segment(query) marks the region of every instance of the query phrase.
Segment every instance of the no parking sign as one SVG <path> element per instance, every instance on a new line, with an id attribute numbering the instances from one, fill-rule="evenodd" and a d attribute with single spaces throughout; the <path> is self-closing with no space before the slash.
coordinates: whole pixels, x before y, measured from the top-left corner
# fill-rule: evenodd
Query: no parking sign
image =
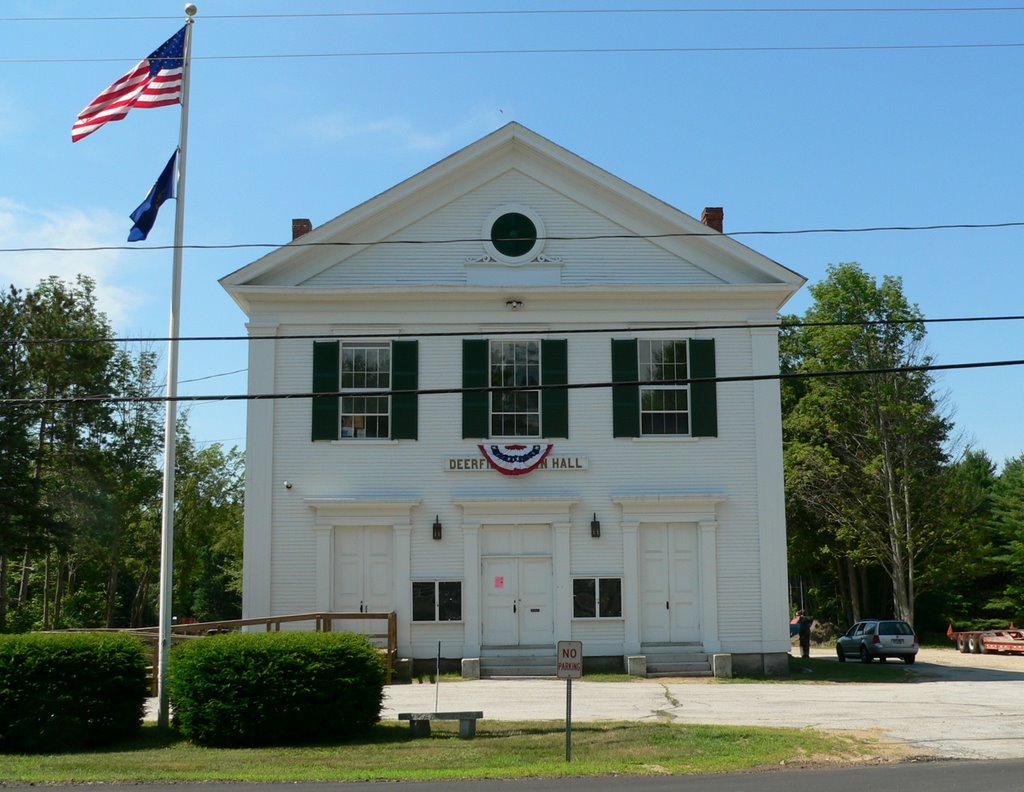
<path id="1" fill-rule="evenodd" d="M 566 692 L 566 762 L 571 761 L 572 747 L 571 736 L 572 732 L 571 717 L 572 691 L 572 678 L 582 678 L 583 662 L 582 641 L 558 641 L 556 651 L 556 674 L 558 678 L 565 678 L 567 683 Z"/>

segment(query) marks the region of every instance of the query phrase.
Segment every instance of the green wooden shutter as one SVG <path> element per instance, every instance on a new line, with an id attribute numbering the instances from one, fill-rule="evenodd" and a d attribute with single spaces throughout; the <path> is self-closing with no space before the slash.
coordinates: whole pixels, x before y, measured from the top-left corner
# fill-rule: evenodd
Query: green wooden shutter
<path id="1" fill-rule="evenodd" d="M 691 399 L 691 437 L 717 437 L 717 386 L 715 382 L 705 382 L 703 383 L 692 383 L 690 387 Z M 715 352 L 715 344 L 713 339 L 689 339 L 689 359 L 690 363 L 689 376 L 693 378 L 716 377 Z"/>
<path id="2" fill-rule="evenodd" d="M 312 392 L 317 393 L 337 393 L 339 389 L 340 349 L 339 341 L 313 342 L 313 375 Z M 312 398 L 312 440 L 337 440 L 339 435 L 339 396 L 326 396 Z"/>
<path id="3" fill-rule="evenodd" d="M 418 341 L 414 340 L 392 342 L 391 349 L 392 374 L 391 378 L 392 390 L 405 390 L 414 392 L 393 394 L 391 398 L 391 439 L 418 439 L 418 397 L 415 392 L 418 387 Z"/>
<path id="4" fill-rule="evenodd" d="M 568 438 L 568 389 L 549 389 L 545 388 L 542 392 L 541 401 L 541 428 L 544 438 Z M 568 383 L 567 358 L 567 341 L 563 339 L 541 340 L 541 384 L 545 386 L 556 385 L 564 385 Z"/>
<path id="5" fill-rule="evenodd" d="M 463 339 L 463 374 L 462 383 L 463 387 L 485 387 L 489 385 L 489 342 L 485 339 Z M 462 394 L 462 438 L 485 438 L 489 436 L 489 393 L 485 391 Z"/>
<path id="6" fill-rule="evenodd" d="M 612 385 L 613 437 L 638 437 L 640 433 L 640 404 L 639 385 Z M 633 339 L 611 339 L 612 383 L 628 382 L 635 383 L 638 379 L 638 359 L 637 342 Z"/>

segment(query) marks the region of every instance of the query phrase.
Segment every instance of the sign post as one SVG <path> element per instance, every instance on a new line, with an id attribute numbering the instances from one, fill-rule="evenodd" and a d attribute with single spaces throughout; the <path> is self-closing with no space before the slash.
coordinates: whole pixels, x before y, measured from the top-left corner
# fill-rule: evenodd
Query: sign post
<path id="1" fill-rule="evenodd" d="M 572 755 L 572 678 L 582 678 L 583 660 L 582 641 L 559 641 L 557 645 L 556 668 L 557 678 L 566 678 L 566 761 L 571 763 Z"/>

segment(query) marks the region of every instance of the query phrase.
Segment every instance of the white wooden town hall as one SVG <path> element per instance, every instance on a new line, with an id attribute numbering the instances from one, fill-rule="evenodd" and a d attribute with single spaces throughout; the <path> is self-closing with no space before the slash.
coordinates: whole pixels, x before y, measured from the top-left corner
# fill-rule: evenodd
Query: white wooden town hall
<path id="1" fill-rule="evenodd" d="M 722 210 L 708 209 L 700 222 L 513 122 L 319 227 L 293 222 L 293 241 L 220 281 L 248 316 L 250 394 L 329 393 L 326 397 L 249 402 L 244 557 L 244 617 L 319 611 L 396 611 L 400 657 L 417 658 L 462 658 L 466 669 L 528 655 L 553 661 L 556 640 L 582 640 L 585 657 L 639 669 L 675 652 L 730 655 L 734 670 L 774 673 L 784 669 L 789 646 L 786 552 L 779 386 L 775 379 L 671 384 L 692 378 L 730 378 L 778 372 L 776 316 L 805 279 L 721 233 Z"/>

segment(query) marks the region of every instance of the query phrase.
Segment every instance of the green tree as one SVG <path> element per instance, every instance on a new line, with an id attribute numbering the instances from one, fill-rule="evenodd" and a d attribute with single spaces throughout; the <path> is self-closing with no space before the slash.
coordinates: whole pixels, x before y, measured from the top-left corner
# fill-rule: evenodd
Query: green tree
<path id="1" fill-rule="evenodd" d="M 29 407 L 1 404 L 0 409 L 0 632 L 6 631 L 9 590 L 8 560 L 28 547 L 39 547 L 39 529 L 41 522 L 38 485 L 33 473 L 33 450 L 32 433 L 34 414 Z M 0 295 L 0 397 L 7 399 L 25 398 L 28 394 L 27 357 L 24 342 L 26 335 L 24 294 L 12 287 Z"/>
<path id="2" fill-rule="evenodd" d="M 102 439 L 110 424 L 110 405 L 97 401 L 41 401 L 35 415 L 35 442 L 34 475 L 49 519 L 42 527 L 48 548 L 43 559 L 42 604 L 42 627 L 60 623 L 63 599 L 68 585 L 74 581 L 76 569 L 71 555 L 75 534 L 91 530 L 105 516 L 103 506 L 97 499 L 102 490 L 100 458 Z M 27 346 L 27 372 L 30 395 L 43 400 L 56 400 L 110 394 L 109 366 L 115 350 L 108 318 L 97 309 L 94 281 L 81 275 L 71 285 L 55 277 L 47 278 L 27 294 L 25 306 L 26 334 L 35 341 Z M 19 607 L 28 604 L 33 548 L 26 543 L 18 596 Z M 51 555 L 55 555 L 56 563 L 51 566 Z"/>
<path id="3" fill-rule="evenodd" d="M 110 519 L 100 535 L 104 549 L 102 555 L 106 568 L 105 607 L 104 619 L 107 627 L 114 626 L 116 621 L 130 620 L 122 600 L 121 583 L 126 564 L 125 551 L 133 546 L 133 542 L 126 543 L 126 535 L 133 535 L 153 525 L 155 515 L 159 513 L 162 476 L 157 462 L 162 446 L 162 409 L 159 403 L 144 401 L 140 398 L 152 396 L 156 388 L 155 379 L 156 357 L 153 352 L 142 352 L 135 356 L 121 350 L 112 359 L 112 387 L 116 394 L 141 400 L 120 402 L 113 406 L 111 428 L 105 439 L 104 452 Z M 133 567 L 148 577 L 153 573 L 128 562 Z M 146 556 L 145 548 L 137 548 Z"/>
<path id="4" fill-rule="evenodd" d="M 792 328 L 781 337 L 783 369 L 790 372 L 871 371 L 875 373 L 808 378 L 784 385 L 785 462 L 789 515 L 796 530 L 803 528 L 805 540 L 822 542 L 835 563 L 837 584 L 846 587 L 845 598 L 855 619 L 866 596 L 872 568 L 883 570 L 894 614 L 911 620 L 925 565 L 932 554 L 945 548 L 953 538 L 939 507 L 946 456 L 945 445 L 952 424 L 940 414 L 931 377 L 926 372 L 908 370 L 931 362 L 923 350 L 925 333 L 918 308 L 905 300 L 900 279 L 886 276 L 880 283 L 854 263 L 830 265 L 827 278 L 810 289 L 815 302 L 802 319 L 803 326 Z M 817 537 L 806 536 L 812 525 Z"/>
<path id="5" fill-rule="evenodd" d="M 174 613 L 205 621 L 238 618 L 241 614 L 241 580 L 243 501 L 243 457 L 236 449 L 225 450 L 218 442 L 200 449 L 189 435 L 186 415 L 179 421 L 176 460 L 176 485 Z"/>
<path id="6" fill-rule="evenodd" d="M 991 612 L 1007 615 L 1018 624 L 1024 621 L 1024 454 L 1006 462 L 993 488 L 992 495 L 992 509 L 990 522 L 993 539 L 993 552 L 992 559 L 1002 574 L 1002 589 L 986 603 L 986 608 Z"/>

